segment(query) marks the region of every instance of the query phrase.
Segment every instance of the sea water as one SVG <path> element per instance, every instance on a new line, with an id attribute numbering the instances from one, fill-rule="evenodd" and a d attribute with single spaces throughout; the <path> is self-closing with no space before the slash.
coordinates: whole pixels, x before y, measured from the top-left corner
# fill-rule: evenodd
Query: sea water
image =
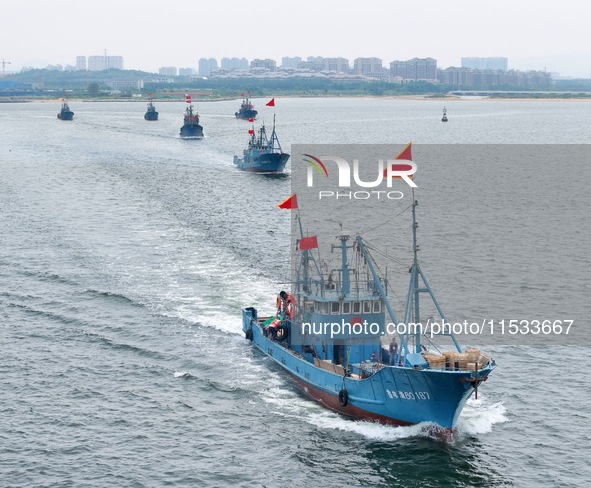
<path id="1" fill-rule="evenodd" d="M 240 172 L 232 165 L 232 157 L 244 148 L 250 125 L 233 117 L 240 100 L 196 104 L 206 137 L 198 142 L 179 139 L 184 103 L 156 102 L 159 122 L 145 122 L 143 102 L 69 103 L 76 116 L 71 123 L 56 119 L 59 103 L 0 104 L 0 487 L 116 487 L 197 486 L 202 487 L 472 486 L 586 486 L 591 473 L 588 462 L 591 395 L 584 371 L 591 358 L 587 345 L 536 347 L 519 341 L 482 347 L 499 366 L 464 409 L 451 442 L 433 436 L 428 424 L 397 428 L 343 418 L 302 397 L 278 367 L 243 340 L 240 307 L 252 305 L 271 312 L 278 289 L 288 286 L 290 213 L 275 207 L 290 194 L 290 161 L 287 174 L 272 177 Z M 582 164 L 574 175 L 557 166 L 555 176 L 573 182 L 555 198 L 572 201 L 548 229 L 539 213 L 548 211 L 548 182 L 535 177 L 538 167 L 520 168 L 527 198 L 516 221 L 512 205 L 498 207 L 509 234 L 518 235 L 512 259 L 524 266 L 512 265 L 524 295 L 503 292 L 503 282 L 492 288 L 485 271 L 504 264 L 508 257 L 491 251 L 490 241 L 470 238 L 470 230 L 456 223 L 447 230 L 470 251 L 466 258 L 446 255 L 446 248 L 436 246 L 426 223 L 420 229 L 431 260 L 422 264 L 435 290 L 442 289 L 447 316 L 496 310 L 491 304 L 501 295 L 504 306 L 523 311 L 523 319 L 545 319 L 534 315 L 548 292 L 560 298 L 552 306 L 564 317 L 560 302 L 579 319 L 575 326 L 587 328 L 589 285 L 589 169 Z M 447 103 L 449 122 L 442 125 L 440 101 L 348 98 L 314 99 L 276 98 L 277 130 L 285 151 L 296 143 L 535 144 L 590 144 L 591 104 L 586 102 L 460 100 Z M 256 99 L 257 123 L 272 124 L 273 112 Z M 536 250 L 544 239 L 556 252 L 555 260 Z M 514 192 L 509 179 L 499 179 L 498 195 Z M 467 225 L 484 226 L 475 211 L 466 210 Z M 483 284 L 469 289 L 458 280 L 458 273 Z M 557 233 L 569 233 L 570 238 L 555 241 Z M 516 278 L 508 275 L 505 283 L 515 286 Z M 530 223 L 525 236 L 519 221 Z M 537 242 L 527 242 L 533 231 Z"/>

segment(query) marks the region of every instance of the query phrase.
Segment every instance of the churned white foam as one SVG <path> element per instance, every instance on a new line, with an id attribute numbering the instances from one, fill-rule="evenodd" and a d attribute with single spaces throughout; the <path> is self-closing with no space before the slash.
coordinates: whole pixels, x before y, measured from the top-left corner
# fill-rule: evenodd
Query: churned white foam
<path id="1" fill-rule="evenodd" d="M 502 402 L 493 403 L 489 403 L 486 397 L 480 396 L 479 400 L 470 399 L 467 403 L 459 418 L 456 426 L 459 432 L 469 435 L 483 434 L 491 431 L 494 424 L 507 422 L 509 419 L 506 415 L 506 409 Z"/>
<path id="2" fill-rule="evenodd" d="M 215 292 L 211 290 L 207 293 L 197 293 L 189 298 L 180 294 L 170 300 L 177 305 L 169 315 L 177 316 L 190 322 L 232 334 L 243 334 L 242 327 L 242 306 L 253 306 L 257 308 L 259 313 L 263 315 L 274 313 L 276 292 L 271 284 L 262 281 L 246 280 L 242 277 L 233 281 L 234 290 L 231 296 L 227 296 L 225 285 Z"/>
<path id="3" fill-rule="evenodd" d="M 427 422 L 409 426 L 389 426 L 370 421 L 362 421 L 344 417 L 335 412 L 329 410 L 312 400 L 306 398 L 291 390 L 285 388 L 281 379 L 275 377 L 276 381 L 261 393 L 262 399 L 271 406 L 274 414 L 303 421 L 320 429 L 335 430 L 357 434 L 372 440 L 389 441 L 414 437 L 432 437 L 434 424 Z"/>
<path id="4" fill-rule="evenodd" d="M 174 376 L 175 378 L 182 377 L 188 374 L 187 372 L 182 372 L 176 371 L 174 374 Z"/>
<path id="5" fill-rule="evenodd" d="M 357 434 L 371 440 L 386 441 L 391 441 L 415 437 L 431 437 L 434 424 L 427 422 L 409 426 L 389 426 L 369 421 L 363 421 L 347 419 L 327 411 L 326 414 L 310 416 L 308 421 L 320 428 L 338 430 Z"/>
<path id="6" fill-rule="evenodd" d="M 196 319 L 201 325 L 219 330 L 231 334 L 243 334 L 242 327 L 242 317 L 239 315 L 232 315 L 225 313 L 214 313 L 205 317 L 200 317 Z"/>
<path id="7" fill-rule="evenodd" d="M 506 410 L 502 403 L 489 404 L 485 398 L 469 401 L 459 419 L 454 434 L 450 437 L 441 436 L 441 429 L 435 424 L 430 421 L 408 426 L 389 426 L 375 422 L 350 419 L 328 410 L 322 406 L 293 392 L 281 386 L 280 380 L 263 392 L 261 396 L 264 401 L 272 406 L 274 414 L 298 419 L 321 429 L 334 430 L 360 435 L 368 439 L 387 442 L 416 437 L 429 438 L 450 441 L 458 435 L 477 435 L 486 433 L 491 431 L 494 424 L 509 421 L 506 415 Z"/>

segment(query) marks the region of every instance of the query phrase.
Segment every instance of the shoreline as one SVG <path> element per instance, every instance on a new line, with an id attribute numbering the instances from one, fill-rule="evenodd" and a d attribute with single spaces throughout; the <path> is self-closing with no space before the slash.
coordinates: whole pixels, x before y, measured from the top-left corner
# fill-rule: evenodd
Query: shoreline
<path id="1" fill-rule="evenodd" d="M 543 102 L 572 102 L 591 101 L 591 96 L 585 97 L 536 96 L 528 97 L 508 97 L 469 95 L 462 96 L 456 95 L 435 96 L 429 95 L 335 95 L 324 94 L 320 95 L 291 94 L 287 95 L 271 95 L 278 99 L 285 98 L 314 98 L 357 99 L 411 100 L 432 102 L 479 101 L 485 101 L 492 102 L 496 101 Z M 146 103 L 149 97 L 144 98 L 69 98 L 68 102 L 99 103 L 123 103 L 127 102 L 136 103 Z M 0 104 L 17 103 L 62 103 L 61 99 L 53 99 L 30 97 L 0 97 Z M 205 103 L 237 100 L 241 97 L 221 97 L 217 98 L 193 98 L 194 102 Z M 151 97 L 152 100 L 160 102 L 185 103 L 185 99 L 172 99 Z M 261 96 L 256 98 L 265 98 Z"/>

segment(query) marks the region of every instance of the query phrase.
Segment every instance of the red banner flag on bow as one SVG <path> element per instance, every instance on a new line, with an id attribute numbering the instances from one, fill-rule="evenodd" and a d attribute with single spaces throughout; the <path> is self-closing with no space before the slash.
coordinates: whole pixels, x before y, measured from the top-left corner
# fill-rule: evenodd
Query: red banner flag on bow
<path id="1" fill-rule="evenodd" d="M 273 107 L 275 106 L 275 102 L 273 97 L 266 105 L 267 106 Z"/>
<path id="2" fill-rule="evenodd" d="M 279 204 L 276 205 L 281 209 L 296 209 L 298 208 L 297 195 L 294 193 L 289 197 Z"/>
<path id="3" fill-rule="evenodd" d="M 239 96 L 243 97 L 246 95 L 243 93 Z"/>
<path id="4" fill-rule="evenodd" d="M 394 159 L 404 161 L 412 161 L 411 146 L 413 142 L 409 142 L 406 146 Z M 413 169 L 410 165 L 401 163 L 403 164 L 392 164 L 392 171 L 407 171 Z M 387 177 L 388 169 L 386 168 L 383 173 L 384 177 Z M 394 178 L 400 178 L 400 176 L 394 176 Z M 410 177 L 412 178 L 412 174 Z"/>
<path id="5" fill-rule="evenodd" d="M 249 117 L 248 122 L 254 122 L 254 118 L 250 118 Z"/>
<path id="6" fill-rule="evenodd" d="M 185 95 L 186 101 L 186 103 L 191 103 L 191 96 L 189 95 Z"/>
<path id="7" fill-rule="evenodd" d="M 301 239 L 299 243 L 299 250 L 303 251 L 304 250 L 308 250 L 318 248 L 318 245 L 317 236 L 309 236 L 311 237 L 306 237 Z"/>
<path id="8" fill-rule="evenodd" d="M 255 133 L 254 129 L 249 129 L 248 132 L 248 134 L 252 134 L 251 135 Z"/>

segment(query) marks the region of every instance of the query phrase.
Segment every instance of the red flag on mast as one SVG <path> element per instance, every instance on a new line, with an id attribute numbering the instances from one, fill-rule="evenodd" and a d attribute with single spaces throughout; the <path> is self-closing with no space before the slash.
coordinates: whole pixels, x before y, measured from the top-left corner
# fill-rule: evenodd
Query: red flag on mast
<path id="1" fill-rule="evenodd" d="M 275 106 L 275 102 L 273 97 L 266 105 L 267 106 L 273 107 Z"/>
<path id="2" fill-rule="evenodd" d="M 249 129 L 248 132 L 248 134 L 252 134 L 251 135 L 255 133 L 254 129 Z"/>
<path id="3" fill-rule="evenodd" d="M 411 150 L 412 140 L 406 146 L 394 159 L 404 161 L 412 161 L 412 157 Z M 411 170 L 412 168 L 410 165 L 401 163 L 403 164 L 392 164 L 392 171 L 400 171 Z M 388 169 L 386 168 L 383 173 L 384 177 L 387 177 Z M 401 178 L 398 176 L 394 176 L 394 178 Z M 412 174 L 410 177 L 412 178 Z"/>
<path id="4" fill-rule="evenodd" d="M 311 236 L 309 237 L 301 238 L 299 242 L 299 250 L 303 251 L 304 250 L 308 250 L 318 248 L 318 245 L 317 236 Z"/>
<path id="5" fill-rule="evenodd" d="M 411 148 L 412 142 L 409 142 L 406 146 L 395 158 L 396 159 L 412 161 Z"/>
<path id="6" fill-rule="evenodd" d="M 289 197 L 279 204 L 276 205 L 281 209 L 296 209 L 298 208 L 297 195 L 294 193 Z"/>
<path id="7" fill-rule="evenodd" d="M 246 95 L 243 93 L 239 96 L 243 97 Z"/>
<path id="8" fill-rule="evenodd" d="M 252 117 L 248 119 L 248 122 L 254 122 L 254 117 L 253 119 Z"/>

